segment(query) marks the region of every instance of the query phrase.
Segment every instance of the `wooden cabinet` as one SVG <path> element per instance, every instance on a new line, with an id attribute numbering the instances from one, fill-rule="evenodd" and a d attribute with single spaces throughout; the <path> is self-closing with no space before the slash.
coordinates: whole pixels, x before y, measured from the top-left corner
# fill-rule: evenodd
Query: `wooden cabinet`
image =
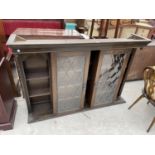
<path id="1" fill-rule="evenodd" d="M 133 35 L 128 39 L 59 39 L 53 40 L 45 37 L 30 36 L 24 37 L 24 35 L 20 35 L 12 34 L 8 40 L 7 45 L 12 48 L 14 52 L 22 87 L 27 104 L 29 115 L 29 122 L 35 121 L 67 114 L 79 111 L 88 110 L 94 107 L 111 105 L 116 104 L 123 103 L 124 101 L 120 96 L 131 60 L 136 48 L 146 46 L 151 40 L 143 39 L 139 36 Z"/>
<path id="2" fill-rule="evenodd" d="M 155 41 L 153 41 L 146 46 L 147 47 L 142 48 L 138 48 L 133 59 L 133 63 L 131 65 L 127 78 L 127 80 L 141 80 L 143 79 L 143 75 L 144 69 L 148 66 L 155 66 Z"/>
<path id="3" fill-rule="evenodd" d="M 12 129 L 13 127 L 15 117 L 16 109 L 16 101 L 14 100 L 14 96 L 9 77 L 7 69 L 7 61 L 1 51 L 0 54 L 0 129 L 5 130 Z"/>

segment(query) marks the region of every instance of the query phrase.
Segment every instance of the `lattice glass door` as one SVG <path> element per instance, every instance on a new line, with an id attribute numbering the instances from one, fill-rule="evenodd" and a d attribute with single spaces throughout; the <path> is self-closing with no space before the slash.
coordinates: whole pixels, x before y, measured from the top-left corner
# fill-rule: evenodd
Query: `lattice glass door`
<path id="1" fill-rule="evenodd" d="M 98 66 L 98 75 L 96 75 L 97 81 L 94 88 L 94 93 L 95 93 L 94 97 L 93 106 L 105 105 L 110 104 L 114 101 L 117 96 L 116 95 L 118 91 L 120 86 L 120 82 L 125 70 L 125 68 L 127 65 L 127 60 L 129 57 L 130 49 L 126 54 L 122 51 L 121 50 L 119 54 L 104 54 L 102 53 L 101 52 L 99 61 L 101 61 L 100 66 Z"/>
<path id="2" fill-rule="evenodd" d="M 70 112 L 82 109 L 84 105 L 84 99 L 86 83 L 88 71 L 88 66 L 89 62 L 90 52 L 59 52 L 61 53 L 57 53 L 56 70 L 57 84 L 56 88 L 57 90 L 56 109 L 57 113 L 63 113 Z"/>

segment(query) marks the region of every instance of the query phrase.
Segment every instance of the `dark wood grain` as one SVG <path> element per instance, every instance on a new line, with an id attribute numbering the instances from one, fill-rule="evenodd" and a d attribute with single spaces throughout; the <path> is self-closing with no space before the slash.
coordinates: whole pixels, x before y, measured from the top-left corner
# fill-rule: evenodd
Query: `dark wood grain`
<path id="1" fill-rule="evenodd" d="M 128 75 L 127 80 L 142 80 L 143 78 L 143 73 L 144 69 L 148 66 L 154 66 L 155 64 L 155 41 L 154 41 L 151 43 L 146 47 L 142 48 L 138 48 L 133 59 L 133 63 L 131 65 Z"/>

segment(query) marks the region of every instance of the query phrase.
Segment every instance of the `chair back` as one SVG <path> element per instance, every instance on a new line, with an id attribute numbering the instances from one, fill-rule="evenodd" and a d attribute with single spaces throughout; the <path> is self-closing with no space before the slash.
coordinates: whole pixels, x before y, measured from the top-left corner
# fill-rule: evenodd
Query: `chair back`
<path id="1" fill-rule="evenodd" d="M 150 99 L 155 102 L 155 66 L 149 66 L 145 68 L 144 71 L 144 89 L 145 93 L 149 99 Z"/>

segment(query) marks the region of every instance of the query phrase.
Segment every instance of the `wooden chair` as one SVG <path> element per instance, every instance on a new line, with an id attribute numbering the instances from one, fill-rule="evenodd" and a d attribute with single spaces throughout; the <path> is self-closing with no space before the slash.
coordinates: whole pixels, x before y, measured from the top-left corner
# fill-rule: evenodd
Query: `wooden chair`
<path id="1" fill-rule="evenodd" d="M 131 109 L 138 101 L 144 97 L 148 99 L 147 105 L 148 104 L 150 103 L 155 106 L 155 66 L 148 66 L 150 67 L 146 67 L 144 70 L 144 90 L 142 91 L 142 95 L 139 96 L 135 101 L 128 109 Z M 154 124 L 155 122 L 155 117 L 154 117 L 148 129 L 147 130 L 148 133 Z"/>

